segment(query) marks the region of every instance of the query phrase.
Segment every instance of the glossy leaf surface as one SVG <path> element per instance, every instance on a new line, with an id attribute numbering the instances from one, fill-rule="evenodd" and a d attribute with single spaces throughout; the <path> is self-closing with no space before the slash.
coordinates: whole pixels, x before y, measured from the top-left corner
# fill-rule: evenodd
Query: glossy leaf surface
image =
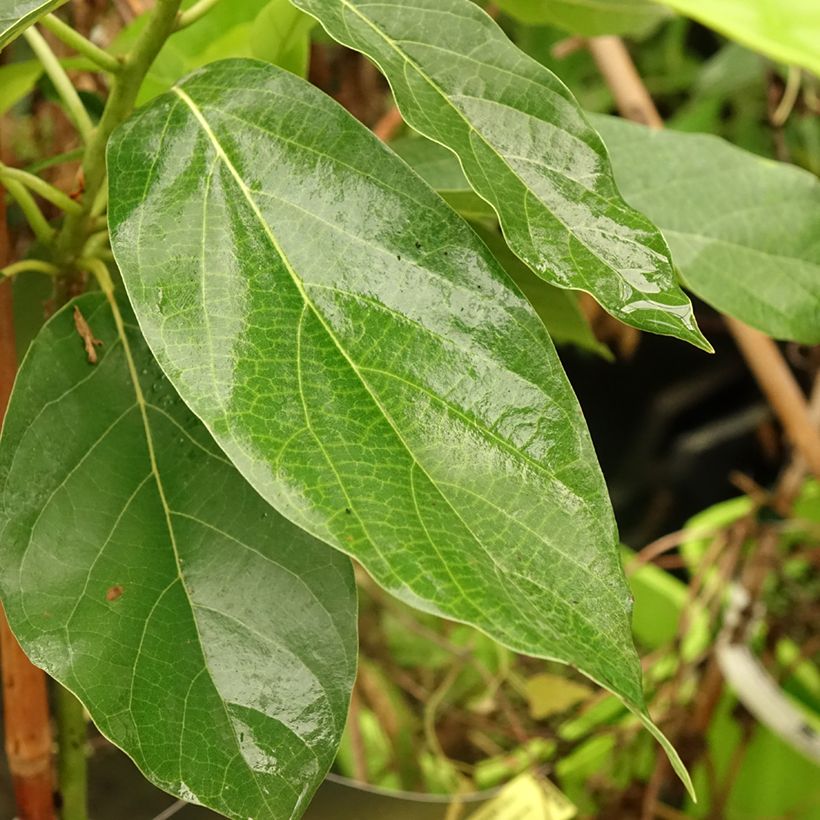
<path id="1" fill-rule="evenodd" d="M 663 131 L 657 132 L 616 118 L 597 116 L 593 119 L 610 151 L 619 186 L 629 202 L 649 215 L 662 228 L 685 283 L 692 291 L 714 307 L 745 322 L 774 337 L 810 344 L 820 344 L 820 182 L 809 172 L 748 153 L 716 137 Z"/>
<path id="2" fill-rule="evenodd" d="M 643 34 L 670 13 L 652 0 L 497 0 L 497 6 L 508 15 L 528 25 L 556 25 L 572 33 L 588 36 L 611 34 Z"/>
<path id="3" fill-rule="evenodd" d="M 0 0 L 0 49 L 18 36 L 38 19 L 66 2 L 66 0 Z"/>
<path id="4" fill-rule="evenodd" d="M 708 348 L 694 321 L 691 304 L 678 285 L 664 239 L 655 226 L 620 199 L 602 142 L 565 86 L 552 73 L 515 47 L 491 18 L 470 0 L 293 0 L 297 6 L 317 17 L 333 38 L 370 56 L 387 76 L 402 114 L 413 128 L 456 153 L 472 186 L 497 212 L 509 246 L 532 270 L 557 286 L 588 291 L 613 315 L 636 327 L 678 337 Z"/>
<path id="5" fill-rule="evenodd" d="M 135 392 L 125 347 L 108 305 L 99 293 L 76 301 L 101 346 L 97 366 L 89 364 L 69 305 L 44 326 L 21 367 L 0 443 L 0 588 L 10 623 L 30 657 L 80 697 L 102 732 L 128 753 L 151 780 L 172 793 L 237 818 L 298 817 L 332 761 L 342 730 L 356 663 L 355 591 L 349 560 L 278 516 L 240 477 L 166 381 L 133 325 L 126 331 L 143 400 Z"/>
<path id="6" fill-rule="evenodd" d="M 804 67 L 820 76 L 820 4 L 815 0 L 658 0 L 680 13 L 691 17 L 733 39 L 778 61 Z"/>
<path id="7" fill-rule="evenodd" d="M 390 147 L 422 177 L 453 209 L 472 222 L 474 228 L 510 277 L 527 297 L 548 330 L 553 341 L 559 344 L 572 344 L 608 358 L 611 352 L 597 340 L 581 310 L 576 292 L 554 287 L 536 275 L 510 251 L 497 229 L 495 213 L 485 201 L 472 191 L 457 159 L 450 151 L 429 140 L 415 136 L 400 138 L 390 143 Z"/>
<path id="8" fill-rule="evenodd" d="M 572 663 L 638 707 L 642 701 L 640 669 L 630 636 L 630 603 L 617 553 L 615 526 L 605 488 L 579 408 L 542 323 L 470 228 L 384 145 L 327 96 L 285 71 L 239 59 L 207 66 L 130 120 L 114 137 L 109 149 L 112 244 L 133 304 L 150 346 L 173 383 L 249 481 L 283 514 L 320 538 L 357 558 L 386 589 L 419 608 L 476 625 L 512 648 Z"/>
<path id="9" fill-rule="evenodd" d="M 528 267 L 509 250 L 500 232 L 477 225 L 473 227 L 510 277 L 525 295 L 546 327 L 553 341 L 558 345 L 570 344 L 610 359 L 612 355 L 609 349 L 597 339 L 580 305 L 577 292 L 554 287 L 535 275 Z"/>

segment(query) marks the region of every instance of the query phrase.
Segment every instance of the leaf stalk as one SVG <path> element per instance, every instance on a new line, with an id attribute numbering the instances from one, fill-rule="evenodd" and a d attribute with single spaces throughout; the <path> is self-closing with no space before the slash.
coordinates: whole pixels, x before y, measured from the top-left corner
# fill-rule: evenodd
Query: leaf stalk
<path id="1" fill-rule="evenodd" d="M 34 26 L 24 32 L 24 36 L 35 55 L 40 62 L 53 84 L 64 105 L 69 116 L 74 123 L 85 143 L 89 142 L 94 126 L 87 111 L 82 102 L 77 91 L 54 53 L 44 38 Z"/>
<path id="2" fill-rule="evenodd" d="M 122 68 L 122 61 L 96 45 L 54 14 L 49 14 L 39 20 L 41 25 L 68 46 L 95 63 L 98 67 L 107 72 L 117 74 Z"/>
<path id="3" fill-rule="evenodd" d="M 22 170 L 0 164 L 0 180 L 5 186 L 9 180 L 14 180 L 66 212 L 71 213 L 82 213 L 82 205 L 71 198 L 63 192 L 35 175 Z"/>

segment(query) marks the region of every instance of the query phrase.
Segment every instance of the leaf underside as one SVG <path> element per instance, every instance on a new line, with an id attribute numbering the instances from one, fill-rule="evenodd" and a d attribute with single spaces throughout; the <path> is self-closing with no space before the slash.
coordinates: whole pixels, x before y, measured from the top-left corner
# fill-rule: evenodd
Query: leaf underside
<path id="1" fill-rule="evenodd" d="M 626 323 L 645 330 L 678 337 L 706 349 L 711 349 L 696 326 L 690 301 L 678 285 L 666 243 L 657 227 L 623 201 L 615 185 L 605 148 L 567 88 L 550 71 L 519 50 L 481 8 L 468 0 L 294 0 L 295 5 L 316 17 L 334 39 L 365 54 L 376 63 L 388 79 L 403 117 L 415 130 L 452 150 L 458 157 L 471 186 L 496 210 L 509 247 L 536 273 L 556 286 L 590 292 L 609 313 Z"/>
<path id="2" fill-rule="evenodd" d="M 350 561 L 278 516 L 238 475 L 163 377 L 135 326 L 126 327 L 144 405 L 135 393 L 124 345 L 104 296 L 90 293 L 75 302 L 101 344 L 98 365 L 89 365 L 69 305 L 45 325 L 22 364 L 0 440 L 0 589 L 10 623 L 27 654 L 80 698 L 103 733 L 130 755 L 149 779 L 167 791 L 235 818 L 298 817 L 331 764 L 343 727 L 356 664 L 356 601 Z"/>
<path id="3" fill-rule="evenodd" d="M 764 159 L 713 136 L 656 131 L 612 117 L 597 115 L 592 120 L 607 141 L 620 188 L 629 202 L 649 215 L 662 229 L 687 287 L 704 301 L 774 337 L 812 345 L 820 343 L 820 183 L 813 174 L 793 166 Z"/>

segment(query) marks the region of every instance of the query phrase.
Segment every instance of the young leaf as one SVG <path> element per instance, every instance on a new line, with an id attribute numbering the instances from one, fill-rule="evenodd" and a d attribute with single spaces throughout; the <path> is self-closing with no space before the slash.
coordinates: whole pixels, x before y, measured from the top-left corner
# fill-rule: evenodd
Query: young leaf
<path id="1" fill-rule="evenodd" d="M 413 128 L 456 153 L 472 186 L 497 212 L 509 247 L 535 272 L 559 287 L 588 291 L 616 318 L 642 329 L 675 336 L 710 350 L 697 328 L 689 300 L 677 284 L 666 243 L 657 228 L 623 201 L 615 186 L 605 148 L 566 87 L 551 72 L 515 47 L 491 18 L 470 0 L 381 0 L 294 0 L 294 4 L 317 17 L 333 38 L 370 56 L 388 78 L 403 116 Z"/>
<path id="2" fill-rule="evenodd" d="M 0 0 L 0 48 L 4 47 L 40 18 L 66 2 L 66 0 Z"/>
<path id="3" fill-rule="evenodd" d="M 80 698 L 103 733 L 132 756 L 147 777 L 162 788 L 234 818 L 299 816 L 332 761 L 344 723 L 356 660 L 355 590 L 349 561 L 278 516 L 238 475 L 163 377 L 135 327 L 128 325 L 122 336 L 104 296 L 93 294 L 81 297 L 50 320 L 33 343 L 19 373 L 0 442 L 0 589 L 10 623 L 28 655 Z M 89 363 L 75 325 L 76 308 L 98 341 L 96 366 Z"/>
<path id="4" fill-rule="evenodd" d="M 194 69 L 213 61 L 229 57 L 247 57 L 256 56 L 253 45 L 255 19 L 263 13 L 271 0 L 242 0 L 242 2 L 220 2 L 205 15 L 193 24 L 176 33 L 167 40 L 148 72 L 139 93 L 137 104 L 141 105 L 156 96 L 166 91 L 180 78 Z M 146 26 L 151 14 L 145 13 L 137 18 L 117 36 L 111 50 L 118 53 L 126 53 Z M 195 0 L 185 0 L 182 5 L 183 10 L 190 7 Z M 273 50 L 274 44 L 269 42 L 269 49 Z"/>
<path id="5" fill-rule="evenodd" d="M 707 0 L 658 0 L 680 13 L 691 17 L 752 49 L 759 51 L 778 61 L 803 67 L 820 76 L 820 4 L 815 0 Z"/>
<path id="6" fill-rule="evenodd" d="M 257 16 L 252 25 L 250 36 L 252 56 L 287 69 L 300 76 L 307 76 L 309 59 L 310 33 L 315 24 L 315 20 L 293 6 L 289 0 L 270 0 Z"/>
<path id="7" fill-rule="evenodd" d="M 43 71 L 41 64 L 35 60 L 25 60 L 0 66 L 0 115 L 4 114 L 34 89 Z"/>
<path id="8" fill-rule="evenodd" d="M 652 0 L 497 0 L 496 5 L 508 15 L 528 25 L 554 25 L 576 34 L 591 36 L 607 34 L 644 34 L 650 30 L 669 13 Z"/>
<path id="9" fill-rule="evenodd" d="M 820 184 L 814 175 L 797 168 L 758 157 L 713 136 L 656 131 L 612 117 L 596 116 L 593 121 L 604 137 L 610 151 L 619 187 L 632 205 L 647 213 L 662 228 L 687 287 L 712 306 L 753 326 L 774 337 L 812 345 L 820 343 Z"/>
<path id="10" fill-rule="evenodd" d="M 322 92 L 288 72 L 253 61 L 233 60 L 207 66 L 138 113 L 114 135 L 108 153 L 113 247 L 142 329 L 165 372 L 246 478 L 284 515 L 337 548 L 356 557 L 385 588 L 416 607 L 475 625 L 515 650 L 571 663 L 624 698 L 636 710 L 642 709 L 641 671 L 630 636 L 630 601 L 618 556 L 614 519 L 583 418 L 543 325 L 470 228 L 381 142 Z"/>

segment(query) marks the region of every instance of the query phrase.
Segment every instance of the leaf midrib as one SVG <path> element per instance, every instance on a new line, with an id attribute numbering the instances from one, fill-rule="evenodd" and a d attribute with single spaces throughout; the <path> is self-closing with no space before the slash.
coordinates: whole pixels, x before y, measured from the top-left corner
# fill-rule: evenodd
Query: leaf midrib
<path id="1" fill-rule="evenodd" d="M 113 293 L 109 291 L 106 296 L 111 307 L 119 339 L 121 340 L 125 357 L 142 422 L 151 470 L 154 476 L 159 498 L 163 511 L 177 570 L 177 577 L 191 611 L 192 620 L 203 660 L 203 669 L 207 672 L 224 712 L 226 721 L 236 744 L 237 751 L 241 755 L 241 744 L 226 704 L 214 680 L 209 667 L 198 622 L 195 615 L 195 605 L 186 584 L 182 570 L 182 564 L 172 520 L 172 511 L 168 502 L 159 469 L 150 421 L 148 415 L 148 405 L 144 396 L 122 316 Z M 243 756 L 242 759 L 263 802 L 269 810 L 273 810 L 253 770 Z"/>

